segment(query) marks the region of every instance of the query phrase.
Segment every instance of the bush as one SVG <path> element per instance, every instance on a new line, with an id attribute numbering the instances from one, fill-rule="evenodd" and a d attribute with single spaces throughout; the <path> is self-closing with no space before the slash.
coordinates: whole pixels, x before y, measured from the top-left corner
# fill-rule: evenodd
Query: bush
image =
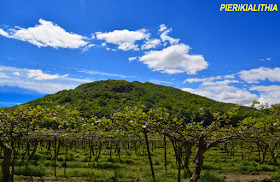
<path id="1" fill-rule="evenodd" d="M 46 168 L 42 166 L 37 166 L 32 165 L 28 166 L 28 168 L 25 166 L 16 167 L 14 172 L 16 175 L 33 176 L 44 176 L 48 173 L 47 172 Z"/>
<path id="2" fill-rule="evenodd" d="M 64 158 L 60 156 L 60 157 L 57 158 L 57 161 L 62 162 L 64 161 Z"/>
<path id="3" fill-rule="evenodd" d="M 38 161 L 39 160 L 44 160 L 47 158 L 43 155 L 37 154 L 34 154 L 32 158 L 30 159 Z"/>
<path id="4" fill-rule="evenodd" d="M 87 165 L 92 168 L 103 169 L 114 169 L 121 168 L 123 167 L 117 164 L 109 163 L 106 162 L 102 163 L 92 163 Z"/>
<path id="5" fill-rule="evenodd" d="M 203 169 L 206 170 L 221 170 L 222 168 L 223 167 L 214 164 L 205 162 L 203 165 Z"/>
<path id="6" fill-rule="evenodd" d="M 114 169 L 114 176 L 112 178 L 113 180 L 117 180 L 119 178 L 124 178 L 125 177 L 124 173 L 123 173 L 118 169 Z"/>
<path id="7" fill-rule="evenodd" d="M 109 157 L 106 161 L 108 162 L 115 163 L 120 163 L 133 164 L 134 163 L 133 160 L 129 159 L 122 159 Z"/>
<path id="8" fill-rule="evenodd" d="M 177 182 L 177 178 L 176 176 L 168 175 L 164 175 L 162 176 L 157 176 L 156 179 L 154 179 L 150 176 L 146 177 L 142 180 L 140 181 L 143 182 Z"/>
<path id="9" fill-rule="evenodd" d="M 279 171 L 275 173 L 271 176 L 271 180 L 275 180 L 279 181 L 280 179 L 280 172 Z"/>

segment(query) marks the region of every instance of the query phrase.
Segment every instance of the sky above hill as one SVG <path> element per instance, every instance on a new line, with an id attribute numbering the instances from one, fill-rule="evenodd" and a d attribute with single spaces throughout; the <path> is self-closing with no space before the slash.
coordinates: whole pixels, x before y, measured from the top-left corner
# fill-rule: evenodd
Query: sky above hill
<path id="1" fill-rule="evenodd" d="M 193 0 L 183 1 L 123 1 L 107 0 L 99 1 L 81 0 L 71 1 L 67 0 L 31 1 L 0 0 L 0 107 L 11 106 L 29 101 L 65 89 L 71 89 L 81 84 L 99 80 L 114 79 L 132 81 L 148 82 L 175 87 L 190 92 L 220 101 L 248 105 L 254 100 L 271 104 L 280 103 L 280 17 L 279 12 L 220 12 L 220 3 L 264 3 L 258 0 L 252 2 L 240 0 L 232 2 L 228 1 L 197 1 Z M 279 3 L 275 0 L 271 0 L 264 2 L 271 4 Z"/>

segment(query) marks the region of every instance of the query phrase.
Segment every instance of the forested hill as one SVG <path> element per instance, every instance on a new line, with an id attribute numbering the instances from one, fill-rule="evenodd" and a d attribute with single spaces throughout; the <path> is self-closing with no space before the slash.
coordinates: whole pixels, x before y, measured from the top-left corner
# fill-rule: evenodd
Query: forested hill
<path id="1" fill-rule="evenodd" d="M 75 108 L 79 110 L 83 113 L 83 116 L 90 116 L 94 115 L 100 117 L 107 116 L 128 106 L 138 106 L 145 105 L 146 109 L 163 107 L 167 109 L 169 113 L 175 116 L 187 118 L 197 112 L 200 108 L 204 108 L 210 116 L 214 112 L 224 112 L 235 104 L 222 103 L 211 99 L 186 92 L 176 88 L 158 85 L 147 82 L 145 83 L 135 82 L 130 82 L 122 80 L 107 80 L 105 81 L 98 81 L 81 85 L 74 89 L 68 90 L 64 90 L 54 94 L 48 95 L 42 98 L 29 102 L 30 105 L 36 105 L 44 103 L 47 101 L 52 101 L 52 104 L 57 104 L 66 106 L 68 108 Z M 247 115 L 250 109 L 243 107 L 243 114 Z"/>

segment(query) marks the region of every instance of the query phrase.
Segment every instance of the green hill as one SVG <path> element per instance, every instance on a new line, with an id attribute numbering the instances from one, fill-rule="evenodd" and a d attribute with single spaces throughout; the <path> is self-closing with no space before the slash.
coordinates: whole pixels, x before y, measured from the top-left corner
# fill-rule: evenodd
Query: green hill
<path id="1" fill-rule="evenodd" d="M 213 112 L 224 112 L 235 104 L 224 103 L 186 92 L 176 88 L 158 85 L 147 82 L 145 83 L 141 83 L 136 81 L 132 82 L 121 80 L 107 80 L 105 81 L 98 81 L 81 85 L 74 89 L 61 91 L 54 94 L 47 95 L 42 98 L 29 102 L 30 105 L 36 105 L 44 103 L 51 100 L 53 104 L 65 105 L 68 108 L 75 108 L 81 111 L 82 115 L 86 117 L 94 115 L 99 117 L 108 116 L 113 113 L 119 111 L 128 106 L 140 106 L 144 105 L 146 109 L 162 107 L 167 109 L 170 114 L 188 120 L 191 115 L 197 115 L 197 111 L 203 107 L 210 120 Z M 243 107 L 242 117 L 248 114 L 253 110 L 249 108 Z"/>

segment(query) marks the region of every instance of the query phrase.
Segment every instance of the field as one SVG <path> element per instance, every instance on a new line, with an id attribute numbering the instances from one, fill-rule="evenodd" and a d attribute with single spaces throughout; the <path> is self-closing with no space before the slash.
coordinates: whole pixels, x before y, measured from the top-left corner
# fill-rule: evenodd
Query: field
<path id="1" fill-rule="evenodd" d="M 27 145 L 22 145 L 19 147 L 19 155 L 16 156 L 14 172 L 15 176 L 15 181 L 144 181 L 142 182 L 154 181 L 152 177 L 146 147 L 144 142 L 140 142 L 136 145 L 125 143 L 118 145 L 108 143 L 101 146 L 93 144 L 92 149 L 85 143 L 79 142 L 72 145 L 61 145 L 60 148 L 52 146 L 38 144 L 36 151 L 30 160 L 26 160 L 31 156 L 34 147 L 31 142 L 29 147 L 29 153 L 26 149 Z M 268 164 L 270 157 L 268 154 L 264 163 L 259 165 L 259 154 L 256 147 L 252 149 L 250 145 L 245 145 L 241 149 L 239 145 L 231 145 L 237 141 L 232 141 L 226 144 L 222 144 L 213 148 L 205 153 L 202 175 L 199 181 L 211 182 L 228 181 L 280 181 L 279 167 L 275 166 L 270 163 Z M 172 145 L 168 141 L 166 155 L 167 169 L 165 172 L 165 162 L 163 141 L 150 142 L 150 149 L 156 181 L 177 181 L 178 166 Z M 193 167 L 192 161 L 195 153 L 195 148 L 194 146 L 190 160 L 190 172 L 182 168 L 181 177 L 182 181 L 189 181 Z M 19 156 L 24 157 L 25 164 Z M 0 156 L 3 160 L 3 150 Z M 235 146 L 234 150 L 231 146 Z M 58 155 L 54 155 L 57 151 Z"/>

